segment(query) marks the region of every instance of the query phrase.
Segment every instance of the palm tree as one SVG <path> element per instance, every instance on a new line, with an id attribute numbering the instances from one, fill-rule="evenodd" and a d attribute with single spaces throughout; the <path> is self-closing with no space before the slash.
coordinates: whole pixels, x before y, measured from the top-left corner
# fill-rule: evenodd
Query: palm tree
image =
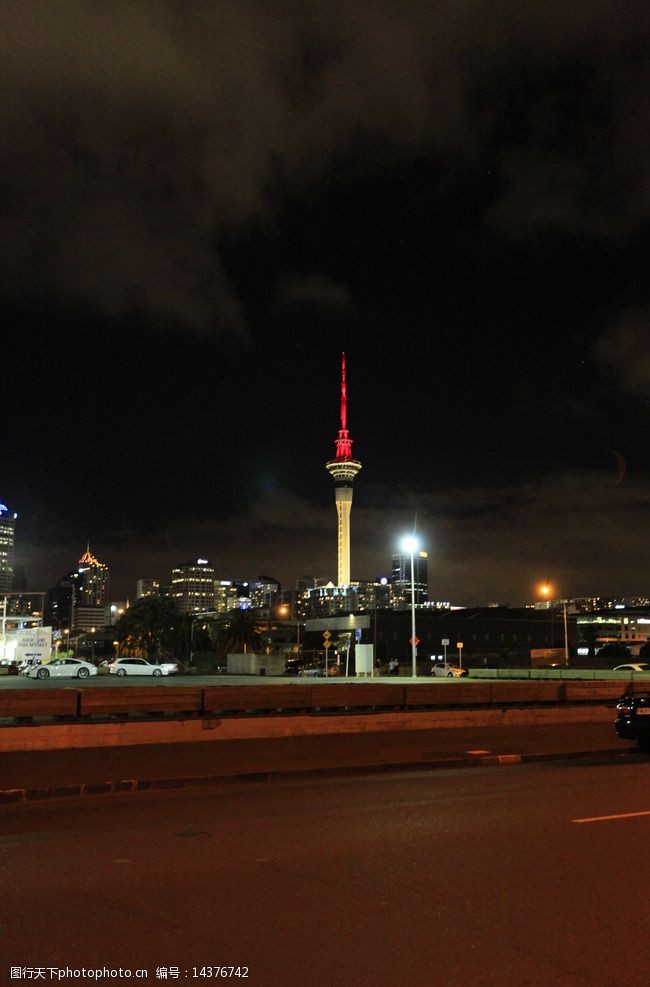
<path id="1" fill-rule="evenodd" d="M 223 655 L 229 653 L 245 653 L 259 649 L 262 645 L 262 637 L 257 628 L 255 619 L 249 610 L 234 609 L 226 613 L 219 622 L 217 633 L 217 649 Z"/>

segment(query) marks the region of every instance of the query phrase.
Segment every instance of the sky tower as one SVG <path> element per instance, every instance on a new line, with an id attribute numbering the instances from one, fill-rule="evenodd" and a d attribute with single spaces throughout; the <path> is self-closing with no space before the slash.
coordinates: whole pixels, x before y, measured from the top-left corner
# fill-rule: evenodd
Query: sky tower
<path id="1" fill-rule="evenodd" d="M 356 475 L 362 467 L 362 463 L 352 457 L 352 442 L 347 427 L 346 355 L 342 352 L 341 375 L 341 393 L 340 416 L 341 426 L 335 441 L 336 454 L 334 458 L 326 463 L 326 468 L 335 481 L 335 498 L 338 520 L 338 572 L 337 585 L 341 586 L 350 584 L 350 520 L 353 492 L 353 482 Z"/>

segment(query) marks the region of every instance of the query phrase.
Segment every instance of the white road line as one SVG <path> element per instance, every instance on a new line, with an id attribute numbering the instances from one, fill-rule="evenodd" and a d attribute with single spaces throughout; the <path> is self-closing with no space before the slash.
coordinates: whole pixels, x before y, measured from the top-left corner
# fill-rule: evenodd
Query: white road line
<path id="1" fill-rule="evenodd" d="M 611 820 L 622 819 L 641 816 L 650 815 L 650 810 L 645 810 L 643 811 L 595 817 L 582 818 L 571 820 L 575 823 L 586 823 Z"/>

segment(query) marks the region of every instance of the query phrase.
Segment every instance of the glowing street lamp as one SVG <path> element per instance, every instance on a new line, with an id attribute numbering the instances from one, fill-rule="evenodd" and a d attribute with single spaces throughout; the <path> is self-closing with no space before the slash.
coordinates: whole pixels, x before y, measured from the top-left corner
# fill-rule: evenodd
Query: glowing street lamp
<path id="1" fill-rule="evenodd" d="M 539 586 L 539 594 L 546 602 L 547 606 L 551 612 L 551 648 L 553 645 L 553 629 L 554 607 L 550 605 L 551 593 L 554 587 L 547 581 Z M 567 601 L 563 600 L 563 607 L 564 643 L 564 657 L 565 665 L 569 665 L 568 625 L 567 627 Z"/>
<path id="2" fill-rule="evenodd" d="M 415 536 L 407 536 L 402 539 L 401 546 L 402 550 L 410 555 L 411 577 L 411 644 L 412 666 L 412 677 L 415 678 L 417 674 L 417 648 L 416 637 L 415 614 L 414 572 L 414 554 L 418 547 L 418 542 Z"/>

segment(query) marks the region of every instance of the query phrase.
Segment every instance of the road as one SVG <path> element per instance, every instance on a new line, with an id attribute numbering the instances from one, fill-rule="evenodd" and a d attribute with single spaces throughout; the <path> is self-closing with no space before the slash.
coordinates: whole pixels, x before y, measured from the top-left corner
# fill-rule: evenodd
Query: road
<path id="1" fill-rule="evenodd" d="M 467 987 L 471 985 L 638 987 L 650 967 L 647 890 L 650 885 L 650 763 L 584 766 L 568 762 L 506 767 L 233 785 L 219 790 L 110 796 L 7 807 L 0 818 L 3 978 L 9 979 L 9 967 L 144 969 L 156 983 L 156 970 L 178 971 L 177 983 L 205 982 L 200 969 L 228 965 L 249 970 L 244 982 L 259 987 L 305 987 L 367 985 L 374 987 Z M 82 981 L 64 976 L 65 985 Z M 111 983 L 134 982 L 125 976 Z"/>

